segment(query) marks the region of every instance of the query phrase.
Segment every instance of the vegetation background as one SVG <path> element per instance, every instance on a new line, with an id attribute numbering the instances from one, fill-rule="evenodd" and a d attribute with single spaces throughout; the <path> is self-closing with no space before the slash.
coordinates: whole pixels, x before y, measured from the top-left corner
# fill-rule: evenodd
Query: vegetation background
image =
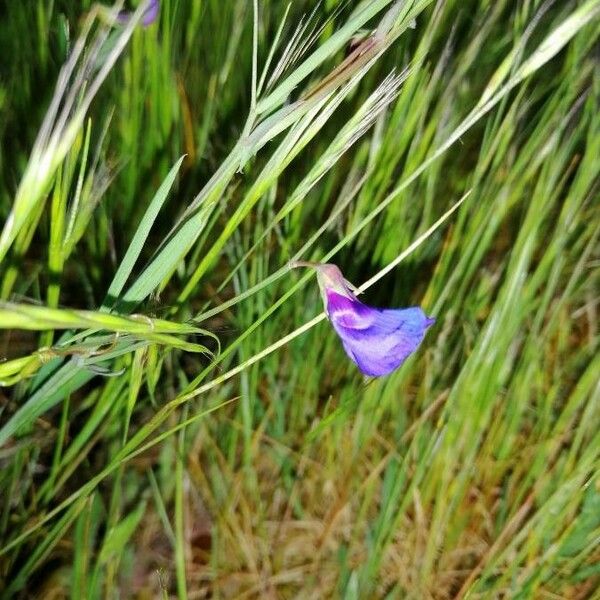
<path id="1" fill-rule="evenodd" d="M 144 27 L 144 3 L 115 25 L 111 9 L 85 0 L 25 0 L 0 6 L 0 328 L 0 597 L 5 598 L 600 598 L 600 356 L 599 349 L 600 0 L 322 0 L 161 0 L 157 20 Z M 420 305 L 437 320 L 418 352 L 389 378 L 364 380 L 324 318 L 314 274 L 287 270 L 290 258 L 336 262 L 355 285 L 372 279 L 365 301 L 382 307 Z"/>

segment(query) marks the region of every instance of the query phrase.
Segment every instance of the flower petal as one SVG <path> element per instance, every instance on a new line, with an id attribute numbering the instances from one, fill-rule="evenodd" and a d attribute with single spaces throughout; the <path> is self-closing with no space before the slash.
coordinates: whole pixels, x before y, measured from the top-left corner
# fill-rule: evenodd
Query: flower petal
<path id="1" fill-rule="evenodd" d="M 144 12 L 141 21 L 142 26 L 147 27 L 155 21 L 159 13 L 159 0 L 151 0 Z M 127 24 L 129 21 L 133 13 L 132 11 L 122 10 L 117 16 L 117 21 L 122 24 Z"/>
<path id="2" fill-rule="evenodd" d="M 340 337 L 346 352 L 364 374 L 374 376 L 386 375 L 400 366 L 420 344 L 428 327 L 434 323 L 434 319 L 428 318 L 420 307 L 415 307 L 404 309 L 382 309 L 370 307 L 356 299 L 327 290 L 327 312 L 334 328 Z"/>

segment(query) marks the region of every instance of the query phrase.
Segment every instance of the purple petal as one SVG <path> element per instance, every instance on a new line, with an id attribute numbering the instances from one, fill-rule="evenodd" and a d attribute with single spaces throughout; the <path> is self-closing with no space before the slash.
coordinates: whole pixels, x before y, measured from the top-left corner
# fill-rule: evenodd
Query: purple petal
<path id="1" fill-rule="evenodd" d="M 144 12 L 142 16 L 141 23 L 145 28 L 154 22 L 158 16 L 160 7 L 159 0 L 151 0 Z M 117 16 L 117 20 L 119 23 L 126 24 L 130 19 L 133 13 L 132 11 L 121 10 Z"/>
<path id="2" fill-rule="evenodd" d="M 404 309 L 380 309 L 367 306 L 355 298 L 342 295 L 327 289 L 327 312 L 334 328 L 340 337 L 346 352 L 365 375 L 380 376 L 388 374 L 400 366 L 417 348 L 424 337 L 427 328 L 433 324 L 435 320 L 426 316 L 420 307 L 415 307 Z"/>

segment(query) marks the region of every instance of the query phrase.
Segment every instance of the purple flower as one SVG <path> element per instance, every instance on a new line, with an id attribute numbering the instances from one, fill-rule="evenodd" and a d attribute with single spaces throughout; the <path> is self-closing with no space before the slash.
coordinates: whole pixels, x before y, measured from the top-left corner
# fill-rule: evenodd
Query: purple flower
<path id="1" fill-rule="evenodd" d="M 145 28 L 154 22 L 158 16 L 160 7 L 159 0 L 150 0 L 147 7 L 144 11 L 142 16 L 141 23 Z M 132 11 L 121 10 L 117 16 L 117 21 L 122 24 L 127 24 L 133 13 Z"/>
<path id="2" fill-rule="evenodd" d="M 317 270 L 318 281 L 328 317 L 340 338 L 347 354 L 365 375 L 380 376 L 388 374 L 400 366 L 417 348 L 423 339 L 426 331 L 436 320 L 427 317 L 420 307 L 402 309 L 381 309 L 368 306 L 359 301 L 353 292 L 354 287 L 345 280 L 339 268 L 332 264 L 322 264 L 297 261 L 290 266 L 310 266 Z"/>

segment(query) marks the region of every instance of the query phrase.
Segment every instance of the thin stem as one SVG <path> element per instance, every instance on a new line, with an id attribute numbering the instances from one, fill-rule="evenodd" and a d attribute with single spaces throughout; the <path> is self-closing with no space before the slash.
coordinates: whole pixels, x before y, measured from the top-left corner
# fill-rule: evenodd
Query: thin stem
<path id="1" fill-rule="evenodd" d="M 289 269 L 301 267 L 317 268 L 320 264 L 315 262 L 310 261 L 298 260 L 290 260 L 287 264 Z"/>
<path id="2" fill-rule="evenodd" d="M 252 60 L 252 65 L 251 104 L 250 113 L 254 114 L 257 101 L 257 82 L 258 60 L 257 56 L 258 50 L 258 0 L 253 0 L 253 37 Z"/>

